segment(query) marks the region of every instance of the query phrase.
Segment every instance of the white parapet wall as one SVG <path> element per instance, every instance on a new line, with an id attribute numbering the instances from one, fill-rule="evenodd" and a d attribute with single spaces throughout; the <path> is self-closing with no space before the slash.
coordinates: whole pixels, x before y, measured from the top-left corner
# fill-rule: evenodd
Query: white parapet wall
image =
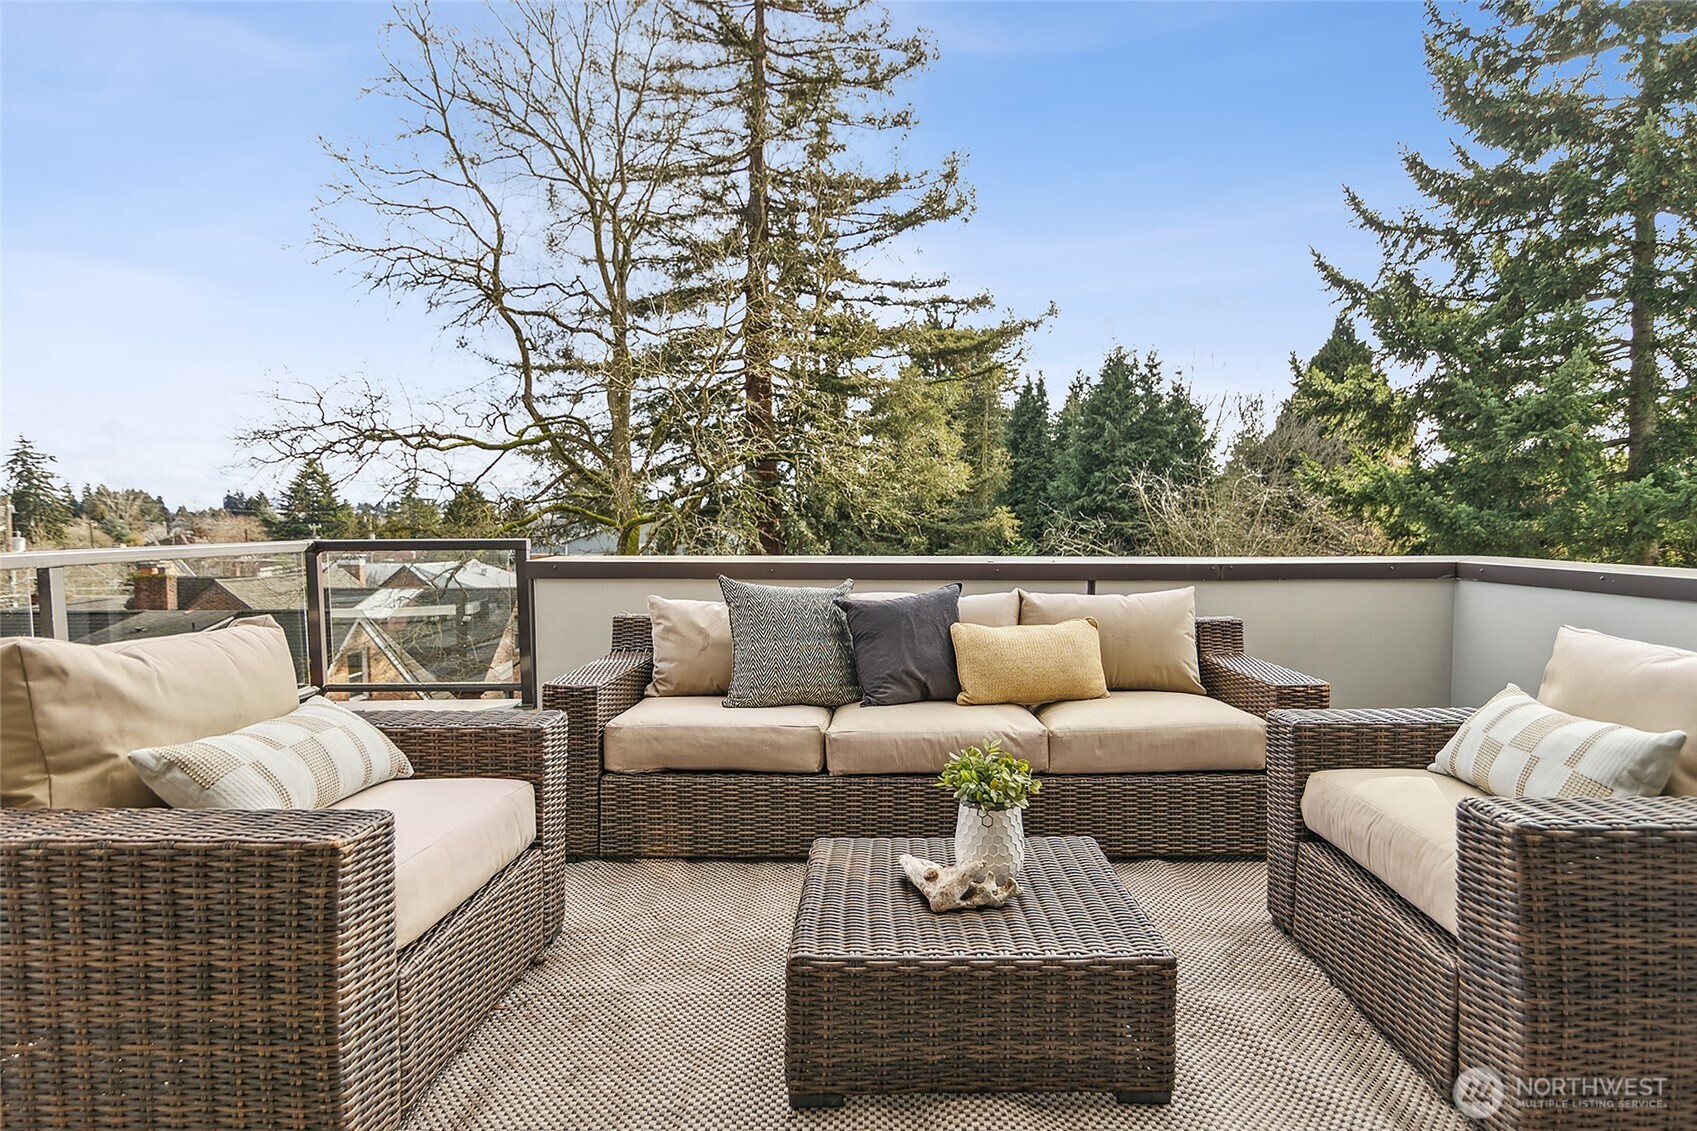
<path id="1" fill-rule="evenodd" d="M 1514 562 L 1519 575 L 1517 584 L 1468 579 L 1468 565 L 1505 564 L 1495 559 L 1467 559 L 1455 584 L 1453 661 L 1451 667 L 1450 701 L 1456 705 L 1479 705 L 1511 682 L 1536 695 L 1558 629 L 1565 624 L 1628 638 L 1697 651 L 1697 600 L 1679 594 L 1681 579 L 1697 590 L 1697 571 L 1607 566 L 1590 571 L 1596 582 L 1612 581 L 1619 592 L 1588 591 L 1556 585 L 1565 579 L 1552 575 L 1550 586 L 1536 584 L 1538 573 L 1560 574 L 1562 567 L 1543 563 Z M 1650 595 L 1672 589 L 1672 596 Z M 1655 581 L 1662 578 L 1675 582 L 1671 585 Z"/>
<path id="2" fill-rule="evenodd" d="M 1330 681 L 1335 706 L 1477 705 L 1511 680 L 1534 691 L 1558 626 L 1566 624 L 1697 650 L 1697 571 L 1478 558 L 1238 559 L 860 558 L 539 558 L 533 561 L 536 671 L 544 681 L 605 654 L 614 613 L 644 611 L 647 595 L 718 600 L 717 575 L 784 584 L 829 584 L 850 577 L 864 591 L 919 591 L 959 579 L 969 593 L 1012 589 L 1112 593 L 1143 592 L 1194 584 L 1200 615 L 1235 615 L 1244 621 L 1249 653 Z"/>

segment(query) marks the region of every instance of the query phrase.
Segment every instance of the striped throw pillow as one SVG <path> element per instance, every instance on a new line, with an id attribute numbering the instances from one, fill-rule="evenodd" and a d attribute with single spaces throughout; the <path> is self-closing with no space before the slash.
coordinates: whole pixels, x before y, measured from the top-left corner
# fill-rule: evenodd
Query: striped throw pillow
<path id="1" fill-rule="evenodd" d="M 387 736 L 351 710 L 324 698 L 313 698 L 286 715 L 249 726 L 229 734 L 171 746 L 138 749 L 127 756 L 146 785 L 171 807 L 195 809 L 320 809 L 375 784 L 413 775 L 411 763 Z"/>
<path id="2" fill-rule="evenodd" d="M 1681 731 L 1654 734 L 1619 725 L 1580 718 L 1548 708 L 1511 683 L 1476 712 L 1448 742 L 1428 769 L 1469 783 L 1498 797 L 1620 797 L 1657 795 L 1664 789 L 1686 736 Z"/>

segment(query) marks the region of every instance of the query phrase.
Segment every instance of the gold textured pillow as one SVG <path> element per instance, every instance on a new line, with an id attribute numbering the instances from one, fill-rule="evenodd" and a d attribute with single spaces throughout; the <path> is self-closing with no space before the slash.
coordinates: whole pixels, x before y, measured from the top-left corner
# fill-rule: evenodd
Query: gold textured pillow
<path id="1" fill-rule="evenodd" d="M 1109 694 L 1103 672 L 1099 631 L 1095 619 L 1083 618 L 1052 625 L 1023 625 L 995 627 L 958 623 L 950 626 L 962 690 L 957 699 L 958 704 L 1027 704 L 1102 698 Z"/>
<path id="2" fill-rule="evenodd" d="M 1206 694 L 1200 678 L 1195 631 L 1195 587 L 1127 595 L 1020 592 L 1020 624 L 1052 624 L 1088 616 L 1100 625 L 1103 670 L 1109 687 L 1114 690 L 1145 690 Z"/>

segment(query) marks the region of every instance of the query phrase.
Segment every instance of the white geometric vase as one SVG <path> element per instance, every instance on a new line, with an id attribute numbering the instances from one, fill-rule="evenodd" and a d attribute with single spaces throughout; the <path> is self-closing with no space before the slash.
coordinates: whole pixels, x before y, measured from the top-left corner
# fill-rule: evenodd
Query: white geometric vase
<path id="1" fill-rule="evenodd" d="M 1006 871 L 1016 876 L 1023 872 L 1026 850 L 1021 809 L 987 810 L 961 803 L 958 810 L 954 849 L 956 864 L 980 859 L 990 865 L 992 871 Z"/>

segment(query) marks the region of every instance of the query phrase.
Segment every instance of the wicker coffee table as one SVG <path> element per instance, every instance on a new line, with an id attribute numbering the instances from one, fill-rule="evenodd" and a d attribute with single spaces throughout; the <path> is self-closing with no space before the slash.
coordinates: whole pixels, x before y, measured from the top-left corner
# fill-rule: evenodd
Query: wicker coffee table
<path id="1" fill-rule="evenodd" d="M 819 839 L 813 843 L 788 957 L 786 984 L 786 1071 L 791 1107 L 837 1106 L 847 1094 L 1006 1091 L 1110 1091 L 1123 1103 L 1167 1103 L 1173 1086 L 1176 959 L 1168 946 L 1117 878 L 1094 840 L 1082 837 L 1030 838 L 1022 895 L 1004 908 L 934 914 L 894 862 L 902 852 L 951 863 L 953 846 L 948 839 Z"/>

